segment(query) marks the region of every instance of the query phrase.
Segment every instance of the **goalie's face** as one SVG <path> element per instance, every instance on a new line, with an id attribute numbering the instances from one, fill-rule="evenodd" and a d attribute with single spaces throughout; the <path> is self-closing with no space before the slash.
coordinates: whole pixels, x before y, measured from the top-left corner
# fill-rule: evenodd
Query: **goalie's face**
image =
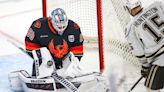
<path id="1" fill-rule="evenodd" d="M 127 7 L 129 12 L 132 16 L 136 16 L 141 10 L 142 9 L 140 5 L 136 7 L 132 9 L 131 9 Z"/>

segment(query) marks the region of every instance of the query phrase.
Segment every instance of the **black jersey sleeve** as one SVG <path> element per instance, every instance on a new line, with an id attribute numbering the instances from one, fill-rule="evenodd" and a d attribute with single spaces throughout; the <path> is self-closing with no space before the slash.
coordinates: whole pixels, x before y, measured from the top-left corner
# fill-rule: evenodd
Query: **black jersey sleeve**
<path id="1" fill-rule="evenodd" d="M 75 33 L 74 31 L 75 40 L 73 44 L 70 49 L 70 51 L 74 53 L 75 57 L 77 57 L 79 60 L 80 61 L 83 55 L 83 40 L 84 42 L 83 36 L 81 32 L 80 27 L 75 23 L 74 22 L 74 27 Z"/>
<path id="2" fill-rule="evenodd" d="M 31 51 L 37 49 L 41 47 L 38 40 L 37 41 L 37 37 L 36 33 L 37 35 L 36 31 L 36 27 L 39 27 L 40 25 L 39 20 L 35 20 L 37 21 L 34 21 L 28 30 L 28 31 L 25 38 L 25 49 L 26 49 L 28 54 L 32 57 Z"/>

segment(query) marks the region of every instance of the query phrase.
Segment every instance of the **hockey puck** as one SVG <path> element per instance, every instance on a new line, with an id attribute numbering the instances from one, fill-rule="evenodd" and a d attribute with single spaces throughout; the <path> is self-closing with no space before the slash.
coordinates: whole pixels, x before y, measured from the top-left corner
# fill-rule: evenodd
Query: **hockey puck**
<path id="1" fill-rule="evenodd" d="M 47 62 L 47 66 L 50 67 L 53 65 L 53 61 L 48 60 L 50 61 Z"/>

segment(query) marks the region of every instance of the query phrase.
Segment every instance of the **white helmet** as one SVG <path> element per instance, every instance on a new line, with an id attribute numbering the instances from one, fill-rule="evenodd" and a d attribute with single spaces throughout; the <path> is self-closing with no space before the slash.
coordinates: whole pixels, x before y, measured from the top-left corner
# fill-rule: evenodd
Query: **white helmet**
<path id="1" fill-rule="evenodd" d="M 139 0 L 127 0 L 126 6 L 130 9 L 132 9 L 140 5 L 141 7 L 141 1 Z"/>
<path id="2" fill-rule="evenodd" d="M 68 23 L 68 19 L 64 10 L 60 8 L 58 8 L 56 9 L 51 12 L 51 17 L 50 15 L 51 21 L 53 26 L 56 30 L 57 31 L 60 33 L 63 33 L 64 31 L 67 27 Z"/>

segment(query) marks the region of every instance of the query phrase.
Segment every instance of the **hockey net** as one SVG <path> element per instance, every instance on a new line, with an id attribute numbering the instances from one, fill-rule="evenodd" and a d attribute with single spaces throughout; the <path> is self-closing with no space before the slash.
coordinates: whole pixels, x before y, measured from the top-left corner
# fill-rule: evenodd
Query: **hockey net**
<path id="1" fill-rule="evenodd" d="M 119 63 L 123 61 L 129 61 L 134 65 L 138 67 L 139 65 L 136 58 L 133 56 L 124 37 L 123 29 L 127 24 L 130 20 L 130 15 L 129 15 L 124 7 L 125 0 L 47 0 L 47 16 L 49 16 L 52 10 L 56 8 L 62 8 L 66 11 L 68 18 L 74 21 L 79 24 L 80 27 L 85 40 L 84 43 L 84 48 L 85 46 L 84 53 L 84 62 L 88 61 L 92 63 L 88 63 L 88 65 L 99 67 L 100 65 L 100 70 L 105 70 L 106 73 L 109 73 L 109 67 L 110 67 L 114 66 L 109 62 L 115 62 L 115 61 L 111 61 L 115 58 L 121 58 L 121 60 L 116 60 L 116 64 L 117 63 Z M 113 53 L 117 55 L 118 56 L 112 57 L 114 56 L 109 53 Z M 94 55 L 89 56 L 92 51 Z M 100 35 L 102 35 L 102 38 L 99 38 Z M 91 64 L 94 62 L 98 64 Z M 102 48 L 99 46 L 103 46 Z M 97 4 L 100 3 L 101 1 L 101 4 Z M 100 16 L 97 15 L 100 14 Z M 98 23 L 101 22 L 101 24 Z"/>
<path id="2" fill-rule="evenodd" d="M 97 50 L 97 53 L 93 53 L 96 54 L 100 57 L 93 61 L 89 60 L 89 61 L 94 62 L 99 62 L 100 59 L 100 64 L 104 63 L 103 64 L 105 65 L 100 65 L 100 69 L 105 67 L 105 70 L 109 71 L 108 67 L 113 58 L 115 58 L 108 53 L 113 53 L 117 55 L 116 58 L 118 57 L 121 58 L 121 62 L 125 63 L 129 63 L 135 67 L 139 70 L 140 66 L 140 64 L 137 59 L 132 53 L 124 37 L 124 33 L 123 31 L 125 27 L 128 23 L 130 21 L 131 17 L 125 7 L 126 0 L 52 0 L 47 0 L 47 16 L 49 16 L 51 11 L 56 8 L 62 8 L 66 11 L 68 18 L 78 23 L 81 28 L 82 33 L 84 37 L 85 41 L 84 40 L 85 51 L 92 50 Z M 144 4 L 142 5 L 145 6 L 151 3 L 156 0 L 142 0 L 140 1 Z M 102 34 L 102 39 L 99 38 L 100 34 L 101 36 Z M 102 33 L 98 34 L 100 33 L 97 31 L 101 31 L 102 29 Z M 103 46 L 103 48 L 99 48 L 99 46 Z M 103 53 L 102 57 L 100 56 L 101 54 L 99 53 Z M 100 29 L 98 29 L 98 26 L 101 26 Z M 137 71 L 136 74 L 139 74 L 139 71 Z M 101 4 L 97 4 L 100 2 L 98 1 L 101 1 Z M 97 11 L 97 9 L 99 9 L 102 11 Z M 87 57 L 90 58 L 96 58 L 94 57 Z M 101 22 L 101 25 L 99 25 L 99 22 Z M 100 16 L 97 15 L 100 14 Z M 120 62 L 116 62 L 119 63 L 121 63 Z M 99 19 L 97 18 L 100 17 Z"/>
<path id="3" fill-rule="evenodd" d="M 129 61 L 136 65 L 137 66 L 139 66 L 139 64 L 137 64 L 136 59 L 131 53 L 131 52 L 125 39 L 124 40 L 124 35 L 123 30 L 124 28 L 130 20 L 130 16 L 129 15 L 124 7 L 125 0 L 78 0 L 47 0 L 47 16 L 49 16 L 49 15 L 52 10 L 52 9 L 59 8 L 63 8 L 66 12 L 69 19 L 73 20 L 78 23 L 81 28 L 81 30 L 85 40 L 84 43 L 85 49 L 91 49 L 95 48 L 97 49 L 99 45 L 103 46 L 103 48 L 99 48 L 105 55 L 102 57 L 98 57 L 100 58 L 104 58 L 104 61 L 99 61 L 102 62 L 106 65 L 104 66 L 109 65 L 106 63 L 112 61 L 112 56 L 108 55 L 109 51 L 110 52 L 114 53 L 125 59 L 125 61 Z M 98 25 L 98 22 L 101 20 L 98 20 L 97 15 L 99 12 L 96 10 L 100 8 L 101 9 L 101 13 L 100 11 L 102 25 Z M 102 33 L 103 34 L 98 34 L 98 26 L 101 26 L 102 32 Z M 99 35 L 101 35 L 103 36 L 103 40 L 98 38 Z M 99 6 L 97 5 L 98 1 L 101 1 L 101 5 Z M 98 44 L 98 40 L 102 42 L 103 43 Z M 107 57 L 111 57 L 111 58 L 107 58 Z M 89 57 L 92 58 L 94 57 Z M 105 67 L 100 67 L 103 68 Z"/>

